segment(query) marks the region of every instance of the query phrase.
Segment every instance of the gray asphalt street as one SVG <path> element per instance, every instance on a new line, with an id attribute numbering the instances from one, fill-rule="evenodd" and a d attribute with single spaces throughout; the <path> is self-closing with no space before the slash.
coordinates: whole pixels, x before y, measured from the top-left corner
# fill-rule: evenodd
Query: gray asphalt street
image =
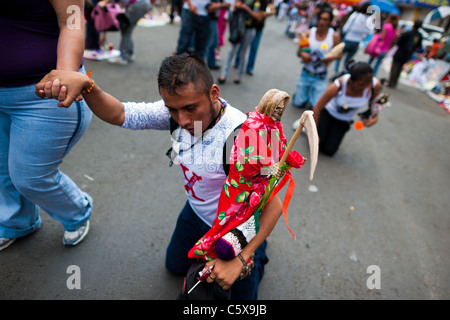
<path id="1" fill-rule="evenodd" d="M 414 88 L 401 85 L 396 89 L 390 90 L 392 107 L 383 110 L 378 125 L 360 131 L 350 130 L 334 158 L 320 155 L 314 181 L 309 182 L 309 164 L 292 173 L 297 184 L 288 212 L 289 225 L 298 239 L 292 238 L 282 217 L 269 238 L 267 250 L 270 259 L 259 292 L 259 299 L 313 300 L 318 299 L 450 299 L 450 203 L 449 190 L 450 172 L 449 115 L 424 93 Z M 12 246 L 0 253 L 0 299 L 175 299 L 182 285 L 182 278 L 170 275 L 164 268 L 165 251 L 179 212 L 186 201 L 179 167 L 169 168 L 165 154 L 171 143 L 168 132 L 146 131 L 134 132 L 109 125 L 94 117 L 86 134 L 65 160 L 61 169 L 95 199 L 90 234 L 80 245 L 69 249 L 62 245 L 63 227 L 42 211 L 43 225 L 39 231 L 15 242 Z M 173 52 L 178 38 L 179 24 L 151 28 L 137 27 L 134 37 L 137 60 L 126 66 L 112 65 L 105 61 L 86 61 L 86 70 L 92 70 L 96 84 L 123 101 L 155 101 L 159 99 L 156 76 L 161 60 Z M 284 35 L 285 24 L 270 17 L 265 27 L 253 77 L 245 74 L 240 85 L 233 84 L 235 69 L 231 70 L 227 83 L 221 86 L 221 95 L 232 105 L 245 112 L 252 111 L 267 89 L 278 88 L 292 95 L 302 66 L 296 54 L 296 44 Z M 287 138 L 292 137 L 291 123 L 299 117 L 302 111 L 289 105 L 282 120 Z M 68 289 L 67 282 L 71 275 L 67 268 L 72 265 L 79 266 L 81 289 Z M 302 135 L 294 148 L 308 158 L 306 138 Z M 108 33 L 108 40 L 119 46 L 119 33 Z M 229 48 L 228 44 L 222 51 L 222 64 Z M 358 59 L 367 60 L 367 56 L 359 52 Z M 220 71 L 212 71 L 216 80 Z M 386 76 L 383 69 L 379 76 Z"/>

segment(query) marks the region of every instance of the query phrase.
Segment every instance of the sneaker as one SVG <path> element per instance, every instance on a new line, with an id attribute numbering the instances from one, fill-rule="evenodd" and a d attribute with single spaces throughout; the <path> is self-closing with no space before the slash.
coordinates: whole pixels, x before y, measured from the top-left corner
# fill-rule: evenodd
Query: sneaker
<path id="1" fill-rule="evenodd" d="M 108 59 L 108 62 L 115 64 L 126 65 L 128 64 L 128 60 L 126 60 L 119 56 L 120 57 L 116 57 Z"/>
<path id="2" fill-rule="evenodd" d="M 15 238 L 4 238 L 0 237 L 0 251 L 6 248 L 10 245 L 15 241 Z"/>
<path id="3" fill-rule="evenodd" d="M 74 246 L 81 242 L 86 236 L 89 230 L 89 224 L 90 226 L 89 219 L 84 226 L 79 227 L 76 231 L 71 232 L 67 231 L 64 232 L 63 240 L 63 244 L 67 246 Z"/>
<path id="4" fill-rule="evenodd" d="M 129 56 L 128 60 L 129 62 L 133 62 L 136 61 L 136 56 L 137 55 L 133 54 Z"/>
<path id="5" fill-rule="evenodd" d="M 296 131 L 300 124 L 300 119 L 297 119 L 292 125 L 292 130 L 295 131 Z M 304 126 L 301 133 L 306 133 Z"/>

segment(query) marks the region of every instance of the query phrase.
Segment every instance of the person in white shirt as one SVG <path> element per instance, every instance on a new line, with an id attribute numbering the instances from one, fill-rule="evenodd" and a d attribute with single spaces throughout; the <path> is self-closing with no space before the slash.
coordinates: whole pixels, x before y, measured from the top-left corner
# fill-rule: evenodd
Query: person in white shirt
<path id="1" fill-rule="evenodd" d="M 355 62 L 351 59 L 346 66 L 349 73 L 335 80 L 322 95 L 316 104 L 313 109 L 315 121 L 317 125 L 319 138 L 319 150 L 323 153 L 329 156 L 333 156 L 337 151 L 354 118 L 360 109 L 367 108 L 372 99 L 378 95 L 382 87 L 380 82 L 373 75 L 373 71 L 369 64 L 365 62 Z M 364 126 L 369 127 L 375 124 L 378 120 L 378 114 L 367 119 L 363 120 Z"/>
<path id="2" fill-rule="evenodd" d="M 369 22 L 369 19 L 371 12 L 367 12 L 371 2 L 366 2 L 356 11 L 352 13 L 343 27 L 342 32 L 344 35 L 342 40 L 344 41 L 345 45 L 342 58 L 345 54 L 344 66 L 354 57 L 358 50 L 360 44 L 365 38 L 373 33 L 373 28 Z M 341 59 L 337 59 L 335 65 L 335 73 L 339 73 L 340 63 Z"/>
<path id="3" fill-rule="evenodd" d="M 76 72 L 69 72 L 54 70 L 42 79 L 36 86 L 36 93 L 42 98 L 46 97 L 60 100 L 59 106 L 68 108 L 81 91 L 85 100 L 95 115 L 108 123 L 134 130 L 154 129 L 159 130 L 171 130 L 172 136 L 171 163 L 179 164 L 187 199 L 185 206 L 181 211 L 166 253 L 166 267 L 172 274 L 185 275 L 195 259 L 188 259 L 188 252 L 194 245 L 210 228 L 214 220 L 220 195 L 226 178 L 224 158 L 225 143 L 234 130 L 247 119 L 245 114 L 229 105 L 226 101 L 219 97 L 219 88 L 214 82 L 211 72 L 203 59 L 194 54 L 184 54 L 167 57 L 163 60 L 158 76 L 159 90 L 162 100 L 151 103 L 122 102 L 105 92 L 86 75 Z M 242 280 L 236 281 L 244 267 L 239 257 L 229 261 L 217 260 L 214 269 L 215 282 L 226 291 L 232 287 L 231 299 L 256 299 L 258 287 L 264 271 L 264 264 L 268 261 L 265 251 L 265 240 L 274 227 L 282 212 L 282 206 L 280 197 L 276 196 L 268 203 L 260 221 L 260 231 L 248 244 L 240 254 L 247 261 L 254 252 L 255 266 L 249 276 Z M 59 79 L 59 85 L 55 86 L 53 80 Z"/>

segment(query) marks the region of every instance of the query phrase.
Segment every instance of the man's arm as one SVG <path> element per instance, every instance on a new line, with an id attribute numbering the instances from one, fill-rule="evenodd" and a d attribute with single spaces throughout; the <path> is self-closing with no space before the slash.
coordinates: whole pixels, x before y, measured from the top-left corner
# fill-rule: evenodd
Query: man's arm
<path id="1" fill-rule="evenodd" d="M 79 94 L 83 92 L 83 97 L 94 114 L 104 121 L 116 125 L 122 125 L 125 120 L 124 106 L 120 101 L 111 95 L 103 91 L 91 78 L 84 74 L 76 71 L 53 70 L 42 79 L 36 86 L 36 94 L 42 98 L 52 98 L 60 100 L 59 107 L 69 107 Z"/>

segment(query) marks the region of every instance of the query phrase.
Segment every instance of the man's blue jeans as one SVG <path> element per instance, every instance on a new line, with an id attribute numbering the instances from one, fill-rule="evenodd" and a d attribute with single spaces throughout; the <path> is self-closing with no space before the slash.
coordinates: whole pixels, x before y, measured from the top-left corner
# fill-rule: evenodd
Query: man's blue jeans
<path id="1" fill-rule="evenodd" d="M 35 93 L 35 85 L 14 88 L 0 88 L 0 237 L 15 238 L 30 234 L 40 226 L 39 207 L 46 211 L 51 217 L 61 222 L 65 229 L 69 231 L 74 231 L 89 219 L 92 209 L 92 199 L 84 192 L 66 175 L 58 169 L 64 158 L 85 133 L 91 120 L 92 113 L 84 101 L 73 103 L 69 109 L 57 107 L 58 100 L 38 98 Z"/>
<path id="2" fill-rule="evenodd" d="M 303 70 L 300 75 L 297 82 L 296 89 L 293 99 L 293 103 L 294 107 L 299 107 L 303 105 L 309 101 L 313 107 L 327 88 L 327 82 L 326 75 L 310 75 L 307 71 Z"/>
<path id="3" fill-rule="evenodd" d="M 182 24 L 180 30 L 177 49 L 177 54 L 181 54 L 189 51 L 190 46 L 193 41 L 194 45 L 194 52 L 203 58 L 205 57 L 207 44 L 208 44 L 210 22 L 210 18 L 207 16 L 201 16 L 191 13 L 188 9 L 183 9 L 182 14 Z"/>
<path id="4" fill-rule="evenodd" d="M 213 67 L 217 65 L 216 64 L 215 51 L 218 44 L 217 22 L 217 20 L 210 19 L 210 27 L 208 42 L 206 52 L 206 56 L 207 64 L 209 67 Z"/>
<path id="5" fill-rule="evenodd" d="M 172 273 L 176 275 L 185 276 L 190 266 L 196 260 L 188 258 L 187 254 L 197 241 L 209 231 L 210 227 L 198 217 L 192 209 L 188 201 L 187 201 L 178 218 L 174 232 L 166 252 L 166 268 Z M 231 289 L 231 299 L 236 300 L 257 300 L 258 286 L 264 274 L 264 265 L 269 261 L 265 253 L 266 241 L 255 251 L 255 266 L 252 270 L 251 274 L 243 280 L 239 280 L 234 283 Z"/>
<path id="6" fill-rule="evenodd" d="M 376 59 L 376 62 L 373 68 L 373 76 L 375 77 L 377 74 L 379 68 L 381 64 L 387 53 L 388 52 L 381 52 L 381 53 L 377 58 L 371 58 L 368 60 L 368 64 L 371 65 L 372 65 L 373 61 Z"/>

